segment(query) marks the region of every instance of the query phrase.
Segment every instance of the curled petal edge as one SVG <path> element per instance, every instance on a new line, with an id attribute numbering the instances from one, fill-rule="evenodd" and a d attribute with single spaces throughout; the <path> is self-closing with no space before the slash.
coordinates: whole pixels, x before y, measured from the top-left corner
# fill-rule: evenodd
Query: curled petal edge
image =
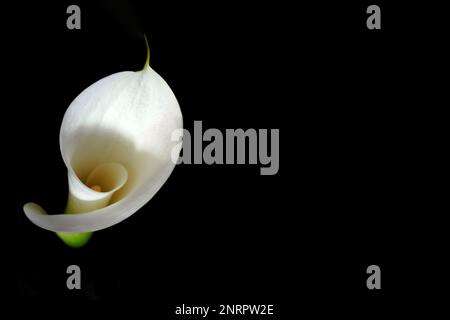
<path id="1" fill-rule="evenodd" d="M 31 202 L 24 205 L 23 209 L 28 219 L 36 225 L 44 229 L 55 232 L 73 233 L 90 232 L 98 231 L 112 226 L 128 218 L 146 204 L 158 191 L 164 184 L 176 165 L 172 163 L 162 170 L 158 178 L 154 183 L 145 186 L 144 190 L 137 190 L 123 199 L 106 207 L 88 212 L 76 214 L 62 214 L 48 215 L 46 211 L 39 205 Z"/>

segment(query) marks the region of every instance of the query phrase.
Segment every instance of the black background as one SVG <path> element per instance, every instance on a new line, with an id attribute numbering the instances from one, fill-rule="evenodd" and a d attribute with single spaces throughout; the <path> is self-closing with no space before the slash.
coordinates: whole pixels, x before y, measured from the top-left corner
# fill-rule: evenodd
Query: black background
<path id="1" fill-rule="evenodd" d="M 427 120 L 420 106 L 432 104 L 433 96 L 425 95 L 422 84 L 439 56 L 438 19 L 424 20 L 438 9 L 375 1 L 382 9 L 382 30 L 366 30 L 366 10 L 372 2 L 335 1 L 296 5 L 285 2 L 197 2 L 193 3 L 115 2 L 62 1 L 54 4 L 42 3 L 7 5 L 4 11 L 5 75 L 11 84 L 5 92 L 12 114 L 6 117 L 15 129 L 10 134 L 13 149 L 11 177 L 12 225 L 8 239 L 13 256 L 8 262 L 12 276 L 7 279 L 12 286 L 9 296 L 16 303 L 70 306 L 69 310 L 98 306 L 164 318 L 171 316 L 177 304 L 274 303 L 281 318 L 294 311 L 299 315 L 311 308 L 319 318 L 322 314 L 344 314 L 361 318 L 384 314 L 389 307 L 401 307 L 399 298 L 419 294 L 419 287 L 429 281 L 413 272 L 421 269 L 418 253 L 424 251 L 419 225 L 426 206 L 418 189 L 422 178 L 418 149 Z M 64 207 L 67 194 L 66 171 L 59 152 L 59 128 L 66 108 L 83 89 L 106 75 L 125 70 L 141 70 L 146 54 L 141 32 L 147 33 L 151 49 L 151 65 L 170 85 L 180 104 L 186 129 L 192 130 L 194 120 L 203 120 L 203 128 L 280 128 L 280 170 L 275 176 L 260 176 L 256 165 L 178 165 L 168 181 L 148 204 L 124 222 L 94 234 L 89 244 L 80 250 L 69 249 L 56 236 L 33 225 L 22 213 L 22 204 L 31 201 L 41 204 L 48 212 L 59 213 Z M 82 267 L 82 290 L 66 290 L 66 267 L 72 263 Z M 382 269 L 382 291 L 366 290 L 366 268 L 375 263 Z M 71 4 L 81 5 L 81 30 L 66 29 L 66 7 Z"/>

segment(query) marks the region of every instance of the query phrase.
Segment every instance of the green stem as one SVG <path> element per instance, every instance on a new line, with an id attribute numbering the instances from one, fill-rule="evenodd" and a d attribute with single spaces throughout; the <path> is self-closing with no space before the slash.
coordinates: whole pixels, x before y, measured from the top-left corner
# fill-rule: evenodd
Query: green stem
<path id="1" fill-rule="evenodd" d="M 92 236 L 93 232 L 73 233 L 69 233 L 57 232 L 58 237 L 65 243 L 69 246 L 73 248 L 79 248 L 84 246 L 89 241 Z M 91 207 L 88 204 L 81 201 L 75 197 L 69 191 L 68 201 L 66 207 L 65 214 L 77 214 L 86 212 L 93 209 L 97 209 L 105 205 L 100 204 L 99 206 Z"/>
<path id="2" fill-rule="evenodd" d="M 150 58 L 150 50 L 148 42 L 148 40 L 145 34 L 144 35 L 145 42 L 146 44 L 147 52 L 147 56 L 146 61 L 144 66 L 144 70 L 147 65 L 149 68 L 150 64 L 149 66 Z"/>
<path id="3" fill-rule="evenodd" d="M 63 233 L 57 232 L 59 233 L 56 233 L 61 240 L 69 246 L 73 248 L 79 248 L 85 245 L 90 239 L 93 233 L 94 232 L 76 233 Z"/>

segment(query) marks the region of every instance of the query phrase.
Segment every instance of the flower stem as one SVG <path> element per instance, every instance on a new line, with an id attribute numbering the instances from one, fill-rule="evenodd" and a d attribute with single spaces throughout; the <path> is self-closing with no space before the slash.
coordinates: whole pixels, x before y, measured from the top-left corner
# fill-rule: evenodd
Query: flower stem
<path id="1" fill-rule="evenodd" d="M 73 248 L 79 248 L 85 245 L 90 239 L 93 233 L 92 232 L 78 233 L 63 233 L 57 232 L 59 233 L 56 233 L 61 240 L 69 246 Z"/>
<path id="2" fill-rule="evenodd" d="M 145 34 L 144 35 L 145 42 L 146 44 L 147 52 L 147 56 L 146 61 L 144 66 L 144 70 L 147 65 L 149 68 L 150 64 L 149 66 L 150 58 L 150 50 L 148 42 L 148 40 Z"/>

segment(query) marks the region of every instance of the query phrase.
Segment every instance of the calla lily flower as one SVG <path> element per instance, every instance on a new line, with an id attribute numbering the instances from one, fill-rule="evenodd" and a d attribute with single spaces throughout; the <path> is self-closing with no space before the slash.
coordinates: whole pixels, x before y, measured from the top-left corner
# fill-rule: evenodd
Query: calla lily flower
<path id="1" fill-rule="evenodd" d="M 29 220 L 39 227 L 56 232 L 64 242 L 73 247 L 80 247 L 88 241 L 92 232 L 107 228 L 124 220 L 144 206 L 157 192 L 169 177 L 174 168 L 173 153 L 179 154 L 181 147 L 171 140 L 172 131 L 182 129 L 182 115 L 176 97 L 166 82 L 149 66 L 149 50 L 147 45 L 147 60 L 143 70 L 136 72 L 126 71 L 113 74 L 96 82 L 83 91 L 70 105 L 64 116 L 60 131 L 60 147 L 62 156 L 68 171 L 69 194 L 65 213 L 48 215 L 42 207 L 35 203 L 24 204 L 24 211 Z"/>

